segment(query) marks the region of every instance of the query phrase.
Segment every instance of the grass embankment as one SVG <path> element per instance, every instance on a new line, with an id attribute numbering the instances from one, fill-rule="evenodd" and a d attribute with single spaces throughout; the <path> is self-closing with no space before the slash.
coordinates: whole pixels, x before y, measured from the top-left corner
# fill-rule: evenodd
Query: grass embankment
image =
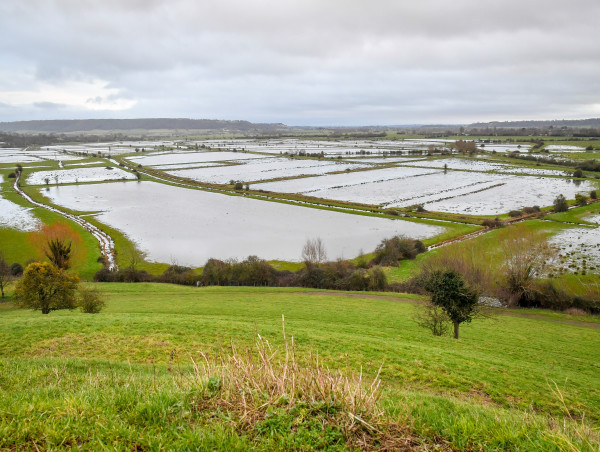
<path id="1" fill-rule="evenodd" d="M 585 206 L 573 208 L 565 212 L 555 213 L 549 215 L 545 217 L 548 220 L 560 222 L 575 223 L 585 225 L 597 226 L 598 223 L 589 222 L 585 218 L 600 214 L 600 202 L 595 202 Z"/>
<path id="2" fill-rule="evenodd" d="M 587 224 L 581 219 L 600 212 L 600 203 L 594 203 L 585 207 L 573 209 L 564 213 L 548 215 L 543 219 L 531 219 L 487 232 L 476 237 L 463 241 L 459 239 L 448 245 L 444 246 L 444 251 L 450 254 L 464 255 L 466 247 L 474 257 L 473 262 L 484 268 L 493 268 L 500 278 L 500 268 L 506 257 L 503 243 L 513 235 L 523 235 L 541 233 L 549 238 L 553 235 L 576 226 L 568 223 L 576 223 Z M 407 260 L 401 261 L 398 267 L 386 267 L 385 271 L 390 283 L 403 282 L 416 275 L 428 260 L 434 258 L 441 248 L 436 248 L 426 253 L 418 255 L 415 260 Z M 582 295 L 586 293 L 584 286 L 596 284 L 600 281 L 598 275 L 590 274 L 584 276 L 567 273 L 562 274 L 556 274 L 552 280 L 561 288 L 574 295 Z"/>
<path id="3" fill-rule="evenodd" d="M 81 248 L 74 254 L 78 257 L 71 262 L 72 271 L 84 279 L 93 279 L 93 275 L 103 266 L 97 261 L 101 254 L 97 240 L 87 231 L 79 225 L 67 219 L 60 215 L 45 209 L 33 206 L 11 188 L 14 180 L 6 178 L 0 186 L 2 197 L 16 204 L 26 208 L 33 207 L 32 212 L 41 224 L 52 225 L 59 222 L 66 223 L 76 238 L 75 246 Z M 32 237 L 35 233 L 8 228 L 0 228 L 0 249 L 9 263 L 17 262 L 24 266 L 28 261 L 42 259 L 44 258 L 43 246 Z"/>
<path id="4" fill-rule="evenodd" d="M 595 450 L 599 445 L 596 429 L 600 426 L 600 371 L 600 331 L 590 322 L 577 325 L 562 323 L 574 319 L 554 313 L 547 318 L 540 314 L 534 318 L 501 315 L 461 326 L 461 340 L 433 336 L 411 320 L 415 306 L 396 294 L 379 297 L 288 288 L 198 288 L 153 284 L 102 284 L 108 302 L 106 310 L 96 316 L 64 311 L 44 315 L 0 305 L 0 448 L 53 449 L 73 447 L 123 449 L 306 449 L 340 445 L 337 430 L 305 429 L 305 422 L 313 416 L 309 409 L 285 416 L 276 405 L 248 431 L 222 407 L 220 412 L 202 404 L 202 384 L 195 377 L 191 359 L 200 362 L 199 350 L 213 356 L 232 341 L 239 351 L 253 344 L 255 331 L 277 348 L 283 345 L 281 314 L 285 315 L 288 339 L 293 335 L 300 364 L 306 365 L 309 351 L 318 351 L 320 363 L 347 373 L 362 370 L 371 379 L 383 362 L 381 377 L 385 386 L 382 402 L 386 417 L 402 426 L 414 445 L 442 445 L 462 450 Z"/>

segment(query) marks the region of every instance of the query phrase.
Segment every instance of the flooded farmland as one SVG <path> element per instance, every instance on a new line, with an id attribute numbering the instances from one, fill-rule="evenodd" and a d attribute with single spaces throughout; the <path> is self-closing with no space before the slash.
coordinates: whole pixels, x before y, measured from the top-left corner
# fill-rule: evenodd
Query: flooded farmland
<path id="1" fill-rule="evenodd" d="M 211 257 L 222 259 L 234 258 L 241 259 L 251 255 L 258 255 L 262 258 L 298 261 L 304 244 L 308 238 L 321 237 L 326 247 L 329 258 L 353 258 L 363 250 L 369 253 L 384 238 L 399 234 L 417 238 L 431 237 L 444 231 L 442 227 L 404 221 L 341 213 L 304 207 L 182 188 L 146 181 L 51 187 L 45 194 L 57 205 L 81 211 L 103 211 L 97 216 L 100 221 L 122 231 L 142 249 L 151 261 L 172 262 L 188 265 L 201 266 Z"/>

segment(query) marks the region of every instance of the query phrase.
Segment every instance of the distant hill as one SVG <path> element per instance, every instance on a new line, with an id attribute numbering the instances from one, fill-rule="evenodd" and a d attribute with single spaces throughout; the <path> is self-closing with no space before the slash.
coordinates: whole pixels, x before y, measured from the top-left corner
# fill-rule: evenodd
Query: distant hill
<path id="1" fill-rule="evenodd" d="M 247 132 L 248 131 L 271 131 L 288 129 L 284 124 L 274 124 L 252 123 L 248 121 L 235 121 L 200 119 L 170 118 L 142 118 L 138 119 L 99 119 L 77 120 L 42 120 L 7 122 L 0 122 L 0 132 L 39 133 L 60 133 L 103 132 L 114 131 L 118 132 L 135 131 L 180 130 L 222 130 Z"/>
<path id="2" fill-rule="evenodd" d="M 473 123 L 466 127 L 471 128 L 494 128 L 545 128 L 579 127 L 600 128 L 600 118 L 591 118 L 589 119 L 567 120 L 534 120 L 512 121 L 508 121 L 502 122 L 496 121 L 484 123 Z"/>

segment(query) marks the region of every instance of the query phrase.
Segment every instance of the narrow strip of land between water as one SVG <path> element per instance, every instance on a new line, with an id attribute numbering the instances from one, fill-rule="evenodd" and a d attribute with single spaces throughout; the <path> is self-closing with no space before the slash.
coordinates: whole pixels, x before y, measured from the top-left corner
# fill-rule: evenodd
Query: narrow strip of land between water
<path id="1" fill-rule="evenodd" d="M 26 200 L 35 206 L 43 208 L 58 214 L 80 225 L 94 236 L 99 242 L 101 251 L 106 261 L 107 267 L 111 270 L 117 269 L 117 266 L 115 256 L 115 248 L 113 239 L 106 233 L 91 223 L 79 216 L 62 211 L 54 207 L 35 201 L 21 189 L 19 185 L 21 174 L 22 173 L 18 172 L 13 186 L 14 190 Z"/>

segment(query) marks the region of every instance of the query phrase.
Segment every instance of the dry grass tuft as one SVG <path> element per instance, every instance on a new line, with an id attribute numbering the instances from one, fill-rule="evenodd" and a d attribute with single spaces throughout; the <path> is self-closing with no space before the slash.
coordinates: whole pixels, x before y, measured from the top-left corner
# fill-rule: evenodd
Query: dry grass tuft
<path id="1" fill-rule="evenodd" d="M 196 402 L 196 408 L 210 416 L 218 416 L 227 421 L 238 432 L 250 435 L 292 435 L 296 433 L 304 439 L 311 438 L 316 441 L 314 447 L 326 446 L 322 438 L 331 445 L 345 446 L 353 449 L 374 450 L 419 450 L 419 443 L 410 433 L 408 428 L 389 421 L 379 403 L 382 383 L 378 373 L 372 380 L 367 381 L 362 373 L 347 375 L 329 370 L 319 360 L 319 355 L 311 352 L 305 364 L 300 364 L 293 337 L 288 343 L 284 323 L 283 332 L 285 347 L 281 353 L 265 339 L 258 334 L 253 348 L 240 351 L 232 344 L 229 351 L 221 353 L 213 359 L 200 351 L 201 360 L 194 360 L 195 379 L 202 389 L 200 398 Z"/>

